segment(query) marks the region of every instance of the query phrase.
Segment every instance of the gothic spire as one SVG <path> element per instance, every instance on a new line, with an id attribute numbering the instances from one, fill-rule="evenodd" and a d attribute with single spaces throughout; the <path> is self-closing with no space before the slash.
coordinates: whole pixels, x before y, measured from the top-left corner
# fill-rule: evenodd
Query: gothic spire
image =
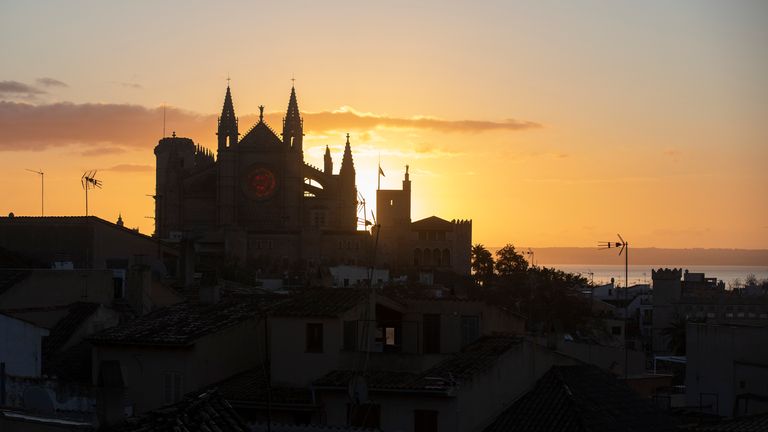
<path id="1" fill-rule="evenodd" d="M 326 146 L 326 149 L 324 157 L 324 172 L 328 174 L 332 174 L 333 167 L 333 163 L 330 151 L 329 146 Z"/>
<path id="2" fill-rule="evenodd" d="M 349 139 L 350 137 L 349 133 L 347 133 L 346 138 L 346 142 L 339 175 L 344 176 L 349 175 L 354 178 L 355 174 L 355 170 L 354 165 L 350 143 Z"/>
<path id="3" fill-rule="evenodd" d="M 225 148 L 236 144 L 238 139 L 238 120 L 235 114 L 230 87 L 229 84 L 227 87 L 221 115 L 219 118 L 218 133 L 219 149 Z"/>
<path id="4" fill-rule="evenodd" d="M 301 118 L 296 95 L 295 87 L 292 85 L 287 111 L 283 123 L 283 138 L 284 142 L 292 147 L 296 147 L 300 150 L 302 149 L 303 135 L 303 119 Z"/>

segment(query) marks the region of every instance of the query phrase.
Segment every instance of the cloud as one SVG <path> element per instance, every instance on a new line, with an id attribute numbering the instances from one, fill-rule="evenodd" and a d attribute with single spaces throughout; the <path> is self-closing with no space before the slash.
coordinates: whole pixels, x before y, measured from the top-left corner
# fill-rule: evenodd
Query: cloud
<path id="1" fill-rule="evenodd" d="M 38 95 L 45 94 L 46 92 L 24 83 L 13 81 L 0 81 L 0 97 L 31 97 Z"/>
<path id="2" fill-rule="evenodd" d="M 67 84 L 63 82 L 52 78 L 47 77 L 43 77 L 36 80 L 37 84 L 46 87 L 69 87 L 68 84 Z"/>
<path id="3" fill-rule="evenodd" d="M 125 88 L 134 89 L 141 89 L 144 87 L 140 84 L 131 82 L 123 82 L 113 81 L 112 83 Z"/>
<path id="4" fill-rule="evenodd" d="M 342 107 L 337 110 L 312 113 L 304 113 L 305 126 L 309 131 L 334 129 L 341 130 L 367 130 L 379 128 L 416 129 L 426 129 L 444 132 L 465 132 L 502 131 L 513 131 L 538 128 L 542 127 L 539 123 L 509 119 L 500 122 L 479 120 L 448 120 L 431 117 L 419 116 L 408 118 L 396 117 L 360 112 L 350 107 Z"/>
<path id="5" fill-rule="evenodd" d="M 108 168 L 102 170 L 106 171 L 127 172 L 147 172 L 154 171 L 154 167 L 149 165 L 129 164 L 121 164 Z"/>
<path id="6" fill-rule="evenodd" d="M 0 150 L 40 150 L 67 145 L 150 148 L 157 144 L 163 129 L 163 107 L 150 108 L 138 105 L 89 103 L 79 104 L 66 102 L 36 105 L 22 102 L 0 101 Z M 324 132 L 355 131 L 374 137 L 369 130 L 379 128 L 401 128 L 426 129 L 443 132 L 516 131 L 540 127 L 537 123 L 524 121 L 510 120 L 499 122 L 478 120 L 446 120 L 424 117 L 402 118 L 359 112 L 349 108 L 344 109 L 303 114 L 306 132 L 322 135 Z M 189 137 L 211 147 L 216 141 L 217 116 L 213 114 L 202 114 L 168 106 L 166 114 L 168 135 L 175 130 L 179 136 Z M 240 115 L 241 134 L 245 134 L 258 118 L 255 114 Z M 265 114 L 265 121 L 277 130 L 281 123 L 283 112 Z M 411 152 L 424 157 L 442 157 L 439 150 L 417 148 Z M 35 89 L 22 83 L 4 82 L 6 88 L 18 91 Z"/>
<path id="7" fill-rule="evenodd" d="M 124 153 L 127 151 L 123 148 L 114 146 L 109 146 L 105 147 L 96 147 L 82 151 L 79 155 L 87 157 L 95 156 L 99 156 L 117 154 Z"/>

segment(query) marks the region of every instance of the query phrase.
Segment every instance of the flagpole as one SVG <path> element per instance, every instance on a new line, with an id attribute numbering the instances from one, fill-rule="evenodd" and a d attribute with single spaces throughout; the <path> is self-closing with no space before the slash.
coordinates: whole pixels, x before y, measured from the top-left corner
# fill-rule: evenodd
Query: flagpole
<path id="1" fill-rule="evenodd" d="M 380 152 L 379 155 L 378 165 L 377 178 L 377 190 L 380 190 L 380 183 L 381 173 L 380 156 Z"/>

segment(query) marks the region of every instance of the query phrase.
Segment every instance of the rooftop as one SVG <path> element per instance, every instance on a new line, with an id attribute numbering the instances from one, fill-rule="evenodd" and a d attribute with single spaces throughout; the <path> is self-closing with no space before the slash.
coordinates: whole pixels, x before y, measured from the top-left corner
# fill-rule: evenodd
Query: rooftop
<path id="1" fill-rule="evenodd" d="M 520 337 L 504 335 L 483 337 L 434 366 L 420 373 L 415 373 L 396 371 L 374 370 L 366 371 L 363 375 L 370 390 L 415 390 L 431 392 L 446 393 L 457 384 L 470 379 L 475 375 L 492 367 L 501 355 L 522 342 Z M 315 387 L 338 388 L 347 388 L 349 381 L 360 372 L 351 370 L 336 370 L 330 372 L 313 383 Z"/>
<path id="2" fill-rule="evenodd" d="M 567 432 L 650 431 L 672 431 L 677 430 L 671 418 L 647 400 L 643 399 L 622 382 L 610 374 L 590 365 L 554 366 L 543 377 L 539 379 L 533 389 L 516 401 L 493 421 L 483 432 L 497 432 L 513 430 Z"/>
<path id="3" fill-rule="evenodd" d="M 186 346 L 193 345 L 196 340 L 206 335 L 215 333 L 253 318 L 263 315 L 265 308 L 276 302 L 283 301 L 282 297 L 262 295 L 264 296 L 232 296 L 212 304 L 187 301 L 159 309 L 128 323 L 107 329 L 92 336 L 89 340 L 96 345 L 117 344 Z"/>
<path id="4" fill-rule="evenodd" d="M 318 288 L 316 289 L 308 289 L 298 293 L 288 300 L 274 306 L 271 310 L 271 314 L 275 316 L 318 317 L 336 317 L 365 302 L 368 298 L 369 293 L 366 289 L 346 288 L 336 288 L 330 289 Z"/>
<path id="5" fill-rule="evenodd" d="M 128 432 L 151 432 L 155 431 L 196 432 L 220 431 L 245 432 L 250 430 L 225 399 L 215 391 L 207 391 L 200 394 L 191 394 L 178 403 L 145 413 L 137 417 L 132 417 L 126 420 L 122 425 L 108 429 L 113 431 Z"/>
<path id="6" fill-rule="evenodd" d="M 267 403 L 267 383 L 265 371 L 262 365 L 235 375 L 212 386 L 216 388 L 220 395 L 231 403 L 236 404 L 239 402 L 244 402 Z M 270 395 L 271 403 L 276 404 L 297 404 L 308 405 L 313 404 L 312 394 L 308 388 L 296 388 L 278 387 L 272 386 Z"/>

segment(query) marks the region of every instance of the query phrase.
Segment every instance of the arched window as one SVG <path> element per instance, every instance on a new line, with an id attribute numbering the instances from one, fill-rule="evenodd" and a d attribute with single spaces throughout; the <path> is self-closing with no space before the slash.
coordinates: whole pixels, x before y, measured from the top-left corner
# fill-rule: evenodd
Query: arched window
<path id="1" fill-rule="evenodd" d="M 417 248 L 414 251 L 414 255 L 413 262 L 415 266 L 419 266 L 421 263 L 422 254 L 421 249 Z"/>
<path id="2" fill-rule="evenodd" d="M 433 252 L 433 261 L 436 266 L 441 266 L 441 253 L 439 249 L 434 249 Z"/>
<path id="3" fill-rule="evenodd" d="M 451 261 L 450 252 L 447 248 L 443 250 L 442 255 L 442 264 L 446 266 L 450 266 L 451 265 Z"/>
<path id="4" fill-rule="evenodd" d="M 422 265 L 427 266 L 431 265 L 432 263 L 432 254 L 431 254 L 429 249 L 425 249 L 424 248 L 423 253 Z"/>

